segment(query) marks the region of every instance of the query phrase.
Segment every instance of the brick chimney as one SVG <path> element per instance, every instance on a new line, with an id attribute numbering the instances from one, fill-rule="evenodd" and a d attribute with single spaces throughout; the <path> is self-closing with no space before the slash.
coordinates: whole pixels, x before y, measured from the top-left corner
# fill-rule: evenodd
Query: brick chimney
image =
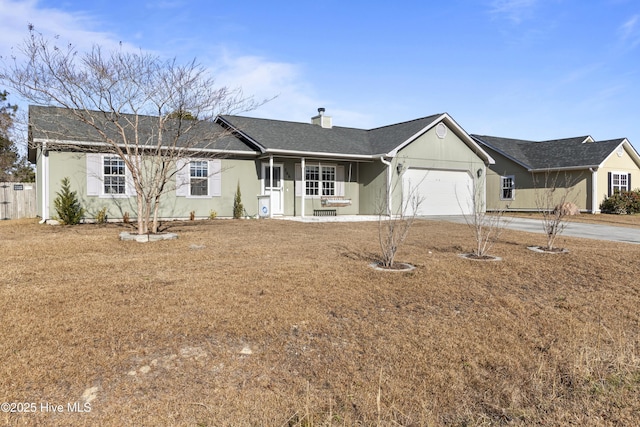
<path id="1" fill-rule="evenodd" d="M 321 126 L 323 128 L 328 128 L 328 129 L 332 128 L 332 120 L 330 116 L 326 116 L 324 115 L 325 111 L 325 108 L 318 108 L 318 115 L 311 118 L 311 122 L 312 124 Z"/>

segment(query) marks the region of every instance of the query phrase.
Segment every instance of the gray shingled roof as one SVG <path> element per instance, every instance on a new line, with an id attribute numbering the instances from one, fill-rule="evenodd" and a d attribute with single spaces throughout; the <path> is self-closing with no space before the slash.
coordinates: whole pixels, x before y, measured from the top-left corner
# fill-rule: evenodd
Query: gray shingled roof
<path id="1" fill-rule="evenodd" d="M 584 142 L 588 136 L 542 141 L 534 141 L 479 135 L 470 135 L 480 143 L 516 161 L 531 170 L 590 167 L 599 165 L 623 142 L 625 138 L 596 142 Z"/>
<path id="2" fill-rule="evenodd" d="M 277 150 L 284 150 L 300 152 L 339 153 L 343 154 L 364 155 L 370 154 L 370 147 L 365 130 L 339 127 L 323 128 L 318 125 L 295 122 L 246 117 L 223 115 L 222 119 L 244 135 L 258 143 L 266 149 Z"/>
<path id="3" fill-rule="evenodd" d="M 226 115 L 221 117 L 223 121 L 246 136 L 249 140 L 226 135 L 215 143 L 215 147 L 210 147 L 206 140 L 223 134 L 225 130 L 219 123 L 201 122 L 189 132 L 189 140 L 201 137 L 202 141 L 197 148 L 214 148 L 251 153 L 258 151 L 258 147 L 254 147 L 253 142 L 270 151 L 287 151 L 303 153 L 311 152 L 366 157 L 385 154 L 390 152 L 442 116 L 438 114 L 405 122 L 368 130 L 344 127 L 323 128 L 314 124 Z M 39 139 L 48 140 L 101 143 L 104 139 L 92 127 L 80 121 L 74 115 L 72 110 L 56 107 L 30 106 L 30 137 L 32 141 Z M 139 130 L 142 137 L 147 138 L 154 144 L 157 127 L 156 118 L 151 116 L 138 116 L 140 120 Z M 91 112 L 91 117 L 95 119 L 111 138 L 120 139 L 115 127 L 101 112 Z M 126 124 L 124 119 L 133 117 L 125 114 L 120 122 L 130 129 L 128 138 L 133 139 L 132 127 Z"/>
<path id="4" fill-rule="evenodd" d="M 236 116 L 222 116 L 222 119 L 251 139 L 257 142 L 268 150 L 302 152 L 309 152 L 363 156 L 369 156 L 385 154 L 391 151 L 429 125 L 441 115 L 439 114 L 423 118 L 368 130 L 334 126 L 330 128 L 326 128 L 313 124 Z"/>
<path id="5" fill-rule="evenodd" d="M 387 153 L 393 150 L 423 129 L 430 125 L 443 114 L 437 114 L 405 122 L 382 127 L 373 129 L 369 131 L 369 139 L 373 150 L 373 154 L 383 153 Z"/>
<path id="6" fill-rule="evenodd" d="M 81 121 L 74 115 L 72 110 L 56 107 L 30 106 L 29 111 L 30 130 L 29 137 L 32 142 L 38 139 L 53 141 L 92 142 L 100 143 L 104 142 L 103 137 L 91 126 Z M 217 123 L 201 121 L 200 122 L 182 121 L 192 127 L 185 135 L 179 137 L 178 144 L 187 144 L 195 149 L 211 149 L 235 151 L 253 153 L 257 150 L 232 135 Z M 140 144 L 144 145 L 146 140 L 153 147 L 155 144 L 158 126 L 156 117 L 139 115 L 138 134 L 141 140 Z M 101 129 L 105 129 L 107 135 L 117 141 L 122 139 L 113 123 L 109 121 L 103 113 L 92 111 L 89 116 L 94 119 Z M 127 130 L 126 134 L 129 141 L 134 141 L 133 127 L 125 121 L 135 116 L 129 115 L 123 115 L 119 122 Z M 169 130 L 165 136 L 168 144 L 177 131 L 178 120 L 169 124 Z"/>
<path id="7" fill-rule="evenodd" d="M 219 123 L 199 122 L 189 133 L 189 139 L 199 141 L 195 148 L 212 148 L 249 153 L 255 153 L 259 148 L 252 146 L 254 142 L 264 149 L 277 152 L 320 153 L 356 156 L 375 156 L 389 153 L 440 118 L 442 113 L 418 119 L 368 130 L 343 127 L 323 128 L 314 124 L 235 116 L 221 116 L 224 122 L 247 137 L 249 141 L 226 134 L 224 128 Z M 585 142 L 589 136 L 543 141 L 535 141 L 479 135 L 471 135 L 477 142 L 518 162 L 528 169 L 553 169 L 598 166 L 623 142 L 624 138 L 597 142 Z M 90 126 L 78 120 L 71 110 L 55 107 L 30 106 L 30 139 L 87 142 L 103 142 L 102 137 Z M 150 116 L 140 116 L 140 135 L 154 142 L 157 118 Z M 115 128 L 102 113 L 92 112 L 92 116 L 111 137 L 119 138 Z M 186 137 L 181 137 L 180 142 L 187 144 Z M 131 131 L 127 137 L 134 137 Z"/>

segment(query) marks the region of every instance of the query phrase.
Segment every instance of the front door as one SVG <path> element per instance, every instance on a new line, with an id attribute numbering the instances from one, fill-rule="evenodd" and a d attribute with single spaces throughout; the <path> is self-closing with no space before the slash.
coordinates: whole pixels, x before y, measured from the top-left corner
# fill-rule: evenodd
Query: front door
<path id="1" fill-rule="evenodd" d="M 281 215 L 284 213 L 283 206 L 283 182 L 282 178 L 283 166 L 282 164 L 274 164 L 272 169 L 270 167 L 268 163 L 263 163 L 262 167 L 263 185 L 262 195 L 271 195 L 271 207 L 273 215 Z M 273 172 L 273 178 L 271 181 L 271 169 Z"/>

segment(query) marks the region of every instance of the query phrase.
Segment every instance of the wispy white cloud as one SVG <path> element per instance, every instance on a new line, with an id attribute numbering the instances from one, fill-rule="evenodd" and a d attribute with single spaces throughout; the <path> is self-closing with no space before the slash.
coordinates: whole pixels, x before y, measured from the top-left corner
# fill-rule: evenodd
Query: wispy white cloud
<path id="1" fill-rule="evenodd" d="M 620 32 L 622 40 L 627 39 L 633 35 L 636 31 L 638 24 L 640 16 L 638 15 L 634 15 L 629 19 L 622 25 L 620 27 Z"/>
<path id="2" fill-rule="evenodd" d="M 235 88 L 240 87 L 246 96 L 252 96 L 257 100 L 272 99 L 257 110 L 248 113 L 248 115 L 296 121 L 307 121 L 320 105 L 312 87 L 303 78 L 303 66 L 291 63 L 274 61 L 258 56 L 250 56 L 234 55 L 223 49 L 215 57 L 214 62 L 209 66 L 219 85 Z"/>
<path id="3" fill-rule="evenodd" d="M 315 94 L 312 86 L 305 80 L 302 66 L 291 63 L 274 61 L 269 58 L 232 53 L 222 48 L 211 53 L 208 58 L 202 56 L 203 52 L 196 52 L 192 55 L 184 51 L 182 56 L 197 57 L 202 64 L 208 67 L 219 85 L 242 88 L 245 95 L 260 99 L 275 98 L 256 111 L 250 113 L 259 116 L 286 120 L 307 121 L 319 106 L 329 106 Z M 106 50 L 120 48 L 135 50 L 140 49 L 123 39 L 121 44 L 118 35 L 95 30 L 101 24 L 85 13 L 71 13 L 56 9 L 42 8 L 36 0 L 19 1 L 13 0 L 0 0 L 0 7 L 3 25 L 3 34 L 0 38 L 0 55 L 6 61 L 13 55 L 20 56 L 18 49 L 28 35 L 28 25 L 32 24 L 36 30 L 49 38 L 57 36 L 56 42 L 61 44 L 72 43 L 79 51 L 85 51 L 98 44 Z M 164 1 L 165 5 L 170 6 L 179 3 L 175 1 Z M 167 52 L 166 57 L 174 57 L 174 52 Z M 13 103 L 21 101 L 12 99 Z M 140 38 L 131 41 L 138 42 Z M 156 54 L 163 55 L 163 51 Z"/>
<path id="4" fill-rule="evenodd" d="M 630 48 L 634 48 L 640 44 L 640 15 L 636 14 L 631 17 L 621 25 L 618 29 L 619 37 L 621 42 Z"/>
<path id="5" fill-rule="evenodd" d="M 606 66 L 606 62 L 596 62 L 592 63 L 581 64 L 575 68 L 568 70 L 564 76 L 559 79 L 559 85 L 574 84 L 579 84 L 592 77 L 596 73 L 602 70 Z"/>
<path id="6" fill-rule="evenodd" d="M 321 107 L 326 108 L 327 115 L 332 116 L 334 126 L 368 128 L 373 126 L 373 118 L 369 115 L 351 109 L 345 108 L 343 104 L 338 105 L 335 100 L 325 98 L 318 94 L 316 87 L 307 81 L 304 77 L 307 73 L 303 64 L 298 64 L 273 61 L 263 57 L 235 55 L 223 50 L 221 54 L 214 55 L 218 60 L 209 67 L 216 78 L 218 84 L 234 88 L 240 87 L 245 95 L 252 96 L 257 100 L 269 99 L 271 100 L 256 110 L 245 114 L 251 116 L 301 122 L 309 122 L 311 117 L 317 114 L 317 109 Z"/>
<path id="7" fill-rule="evenodd" d="M 79 51 L 88 50 L 95 45 L 99 45 L 107 49 L 113 49 L 118 47 L 126 49 L 136 49 L 136 47 L 118 39 L 116 35 L 92 29 L 98 27 L 98 23 L 90 16 L 81 12 L 71 13 L 56 9 L 40 7 L 37 0 L 18 1 L 14 0 L 0 0 L 0 8 L 3 26 L 2 37 L 0 37 L 0 56 L 7 58 L 19 54 L 20 47 L 28 36 L 28 28 L 31 24 L 36 31 L 48 38 L 56 38 L 57 42 L 64 45 L 68 43 L 74 45 Z"/>
<path id="8" fill-rule="evenodd" d="M 180 58 L 195 58 L 206 67 L 219 85 L 242 89 L 245 96 L 252 96 L 257 100 L 274 98 L 256 110 L 245 113 L 252 116 L 295 121 L 308 122 L 317 112 L 317 107 L 326 107 L 328 115 L 333 116 L 334 125 L 369 128 L 375 124 L 372 117 L 355 110 L 358 106 L 319 94 L 317 86 L 310 82 L 305 65 L 283 61 L 277 61 L 265 56 L 245 54 L 237 48 L 203 46 L 197 39 L 192 43 L 186 40 L 180 46 L 194 45 L 180 54 Z M 137 50 L 146 48 L 135 44 L 144 41 L 143 33 L 135 33 L 131 35 L 135 39 L 125 40 L 116 34 L 95 30 L 105 26 L 91 15 L 80 12 L 66 12 L 59 9 L 43 8 L 37 0 L 0 0 L 0 8 L 3 25 L 3 35 L 0 39 L 0 56 L 7 60 L 13 55 L 21 56 L 17 50 L 28 35 L 28 24 L 33 24 L 36 30 L 49 38 L 57 36 L 56 42 L 65 45 L 70 42 L 80 51 L 86 51 L 98 44 L 106 50 L 116 49 Z M 177 52 L 153 51 L 157 54 L 173 58 Z M 27 109 L 19 99 L 12 98 L 11 102 L 19 104 L 22 111 Z M 167 7 L 177 5 L 181 1 L 169 0 L 164 2 Z"/>
<path id="9" fill-rule="evenodd" d="M 530 17 L 539 0 L 493 0 L 490 4 L 490 14 L 497 18 L 504 18 L 516 24 L 518 24 Z"/>

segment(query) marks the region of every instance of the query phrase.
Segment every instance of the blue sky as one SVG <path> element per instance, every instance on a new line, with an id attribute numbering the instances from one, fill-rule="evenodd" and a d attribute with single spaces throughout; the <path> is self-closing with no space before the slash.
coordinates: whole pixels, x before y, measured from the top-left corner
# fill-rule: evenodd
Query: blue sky
<path id="1" fill-rule="evenodd" d="M 195 58 L 210 69 L 221 85 L 236 86 L 259 98 L 278 97 L 247 115 L 306 122 L 323 106 L 336 126 L 371 128 L 447 111 L 469 133 L 537 140 L 589 135 L 598 140 L 626 137 L 639 149 L 640 141 L 640 2 L 629 0 L 533 0 L 367 1 L 201 1 L 197 0 L 133 1 L 28 1 L 0 0 L 0 20 L 3 30 L 0 39 L 0 55 L 6 57 L 27 35 L 27 23 L 33 23 L 38 31 L 69 41 L 84 49 L 94 43 L 109 47 L 119 43 L 185 61 Z"/>

